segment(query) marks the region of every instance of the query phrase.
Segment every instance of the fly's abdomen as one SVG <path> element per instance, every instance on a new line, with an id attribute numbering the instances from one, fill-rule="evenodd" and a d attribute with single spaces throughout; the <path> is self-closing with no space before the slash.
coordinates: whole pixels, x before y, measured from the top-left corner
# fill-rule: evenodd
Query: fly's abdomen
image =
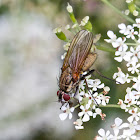
<path id="1" fill-rule="evenodd" d="M 72 90 L 73 85 L 72 76 L 71 68 L 69 67 L 61 74 L 59 83 L 60 89 L 67 93 Z"/>

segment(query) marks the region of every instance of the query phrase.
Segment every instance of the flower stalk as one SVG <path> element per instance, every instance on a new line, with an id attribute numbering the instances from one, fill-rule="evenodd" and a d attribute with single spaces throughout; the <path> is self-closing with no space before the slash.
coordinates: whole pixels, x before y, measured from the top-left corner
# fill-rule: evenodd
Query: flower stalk
<path id="1" fill-rule="evenodd" d="M 121 12 L 123 11 L 121 11 L 114 6 L 107 0 L 100 0 L 112 9 L 122 17 L 132 23 L 135 23 L 135 21 L 126 15 Z"/>

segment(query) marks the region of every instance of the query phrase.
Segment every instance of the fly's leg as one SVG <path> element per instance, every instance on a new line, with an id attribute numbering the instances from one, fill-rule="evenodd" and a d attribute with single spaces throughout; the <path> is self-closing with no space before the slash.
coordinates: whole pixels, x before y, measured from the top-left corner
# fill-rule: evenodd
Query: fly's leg
<path id="1" fill-rule="evenodd" d="M 91 70 L 86 74 L 81 77 L 80 80 L 85 80 L 86 77 L 92 74 L 94 74 L 92 73 L 96 70 L 94 69 L 92 70 Z"/>
<path id="2" fill-rule="evenodd" d="M 120 84 L 122 83 L 118 82 L 115 80 L 109 78 L 100 73 L 98 70 L 92 69 L 94 70 L 91 70 L 86 74 L 82 76 L 80 80 L 84 80 L 87 76 L 91 75 L 95 77 L 96 76 L 92 73 L 96 71 L 99 75 L 100 76 L 104 78 L 112 81 L 116 83 L 116 81 L 119 85 Z"/>
<path id="3" fill-rule="evenodd" d="M 79 84 L 76 88 L 76 90 L 74 96 L 75 97 L 78 93 L 79 95 Z M 73 98 L 76 99 L 80 107 L 80 105 L 79 100 L 77 98 Z"/>
<path id="4" fill-rule="evenodd" d="M 61 104 L 60 111 L 62 107 L 65 103 L 65 107 L 67 107 L 68 103 L 70 108 L 71 108 L 73 104 L 73 102 L 69 100 L 70 101 L 65 102 L 61 102 Z"/>
<path id="5" fill-rule="evenodd" d="M 76 90 L 74 96 L 74 98 L 77 94 L 78 92 L 79 94 L 79 84 L 76 88 Z"/>
<path id="6" fill-rule="evenodd" d="M 93 98 L 94 91 L 91 93 L 87 83 L 86 78 L 85 80 L 86 86 L 88 90 L 88 91 L 92 97 L 97 106 L 99 107 L 99 105 L 94 97 Z"/>

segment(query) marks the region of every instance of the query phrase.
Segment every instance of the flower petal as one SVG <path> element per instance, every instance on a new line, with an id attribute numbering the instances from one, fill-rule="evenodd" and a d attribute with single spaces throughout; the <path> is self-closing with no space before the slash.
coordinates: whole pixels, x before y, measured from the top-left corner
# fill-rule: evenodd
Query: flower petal
<path id="1" fill-rule="evenodd" d="M 87 114 L 85 114 L 82 120 L 84 122 L 86 122 L 90 120 L 89 115 Z"/>
<path id="2" fill-rule="evenodd" d="M 104 129 L 101 128 L 98 132 L 101 136 L 105 136 L 105 132 Z"/>
<path id="3" fill-rule="evenodd" d="M 66 119 L 68 115 L 67 113 L 62 113 L 58 115 L 60 116 L 59 117 L 62 121 Z"/>
<path id="4" fill-rule="evenodd" d="M 122 124 L 122 119 L 121 119 L 117 117 L 115 120 L 115 122 L 116 126 L 120 126 L 121 122 Z"/>

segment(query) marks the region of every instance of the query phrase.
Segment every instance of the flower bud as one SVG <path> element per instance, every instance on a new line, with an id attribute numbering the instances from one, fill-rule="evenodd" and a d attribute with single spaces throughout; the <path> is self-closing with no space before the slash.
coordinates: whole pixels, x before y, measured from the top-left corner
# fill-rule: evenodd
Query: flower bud
<path id="1" fill-rule="evenodd" d="M 65 29 L 68 30 L 70 29 L 70 25 L 69 24 L 65 26 Z"/>
<path id="2" fill-rule="evenodd" d="M 60 40 L 67 41 L 67 39 L 65 35 L 62 31 L 61 28 L 55 28 L 53 31 Z"/>
<path id="3" fill-rule="evenodd" d="M 71 12 L 72 14 L 73 10 L 72 6 L 68 3 L 67 10 L 70 14 Z"/>

